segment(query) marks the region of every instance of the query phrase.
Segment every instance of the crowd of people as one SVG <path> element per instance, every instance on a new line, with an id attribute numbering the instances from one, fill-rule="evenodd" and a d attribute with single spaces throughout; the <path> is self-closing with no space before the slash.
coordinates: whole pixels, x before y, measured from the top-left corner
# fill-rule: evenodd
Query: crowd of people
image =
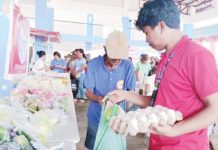
<path id="1" fill-rule="evenodd" d="M 46 52 L 44 51 L 38 51 L 37 54 L 39 58 L 34 64 L 32 71 L 36 73 L 40 72 L 51 71 L 59 73 L 70 73 L 72 87 L 73 95 L 75 99 L 76 102 L 83 102 L 87 99 L 85 94 L 85 90 L 83 86 L 84 83 L 85 73 L 87 70 L 88 63 L 90 60 L 90 56 L 89 54 L 85 54 L 83 49 L 76 49 L 70 54 L 64 55 L 64 59 L 62 58 L 60 53 L 56 51 L 53 53 L 54 59 L 50 61 L 50 66 L 46 65 Z M 135 70 L 136 81 L 138 86 L 136 86 L 135 91 L 139 92 L 139 94 L 145 95 L 149 93 L 153 90 L 154 86 L 154 80 L 156 67 L 159 61 L 158 57 L 149 56 L 148 54 L 141 54 L 139 60 L 134 66 L 135 66 L 134 70 Z M 132 63 L 132 58 L 128 60 Z"/>
<path id="2" fill-rule="evenodd" d="M 58 73 L 70 73 L 73 94 L 75 98 L 75 101 L 84 102 L 85 99 L 87 99 L 85 95 L 85 90 L 83 86 L 84 79 L 85 75 L 85 72 L 87 68 L 87 63 L 89 60 L 89 55 L 86 55 L 88 56 L 88 60 L 87 58 L 85 54 L 83 49 L 75 49 L 72 53 L 65 56 L 64 55 L 64 59 L 62 58 L 60 53 L 56 51 L 53 54 L 54 58 L 55 59 L 51 60 L 49 67 L 46 63 L 46 52 L 44 51 L 37 51 L 38 59 L 34 64 L 32 70 L 35 73 L 39 73 L 48 71 L 52 71 Z"/>

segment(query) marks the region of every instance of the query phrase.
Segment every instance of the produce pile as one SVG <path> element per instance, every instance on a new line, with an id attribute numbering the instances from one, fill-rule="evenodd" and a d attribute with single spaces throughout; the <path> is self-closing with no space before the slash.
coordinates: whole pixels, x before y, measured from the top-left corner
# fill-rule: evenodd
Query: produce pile
<path id="1" fill-rule="evenodd" d="M 18 82 L 17 86 L 12 92 L 12 96 L 8 97 L 1 97 L 0 100 L 0 150 L 18 149 L 27 150 L 44 150 L 48 149 L 42 146 L 47 142 L 48 138 L 52 136 L 53 130 L 58 124 L 66 121 L 68 116 L 72 109 L 72 94 L 68 84 L 69 84 L 66 75 L 52 75 L 54 74 L 48 76 L 44 75 L 30 75 Z"/>
<path id="2" fill-rule="evenodd" d="M 26 150 L 42 150 L 46 149 L 40 141 L 38 137 L 38 133 L 33 132 L 38 129 L 34 128 L 33 129 L 33 124 L 28 120 L 34 119 L 34 115 L 24 109 L 10 105 L 11 102 L 9 98 L 5 99 L 1 98 L 0 101 L 1 101 L 0 108 L 0 150 L 21 150 L 19 149 Z"/>
<path id="3" fill-rule="evenodd" d="M 71 109 L 71 101 L 69 98 L 69 93 L 67 89 L 67 78 L 62 78 L 64 77 L 58 78 L 53 78 L 46 76 L 40 76 L 32 75 L 34 76 L 29 76 L 20 81 L 17 86 L 12 92 L 15 101 L 19 101 L 22 105 L 23 104 L 24 108 L 34 113 L 34 112 L 45 109 L 50 108 L 48 109 L 60 108 L 65 110 L 66 111 L 70 111 Z"/>
<path id="4" fill-rule="evenodd" d="M 8 128 L 0 126 L 0 150 L 44 150 L 48 149 L 46 148 L 39 142 L 31 136 L 31 135 L 24 131 L 16 128 L 16 127 L 8 129 Z"/>

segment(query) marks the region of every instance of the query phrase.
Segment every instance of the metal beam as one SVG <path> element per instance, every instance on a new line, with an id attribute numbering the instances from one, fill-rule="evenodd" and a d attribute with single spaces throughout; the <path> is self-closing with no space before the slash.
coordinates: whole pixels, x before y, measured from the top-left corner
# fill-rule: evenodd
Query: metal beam
<path id="1" fill-rule="evenodd" d="M 197 2 L 197 0 L 194 0 L 188 3 L 186 3 L 186 5 L 190 5 L 191 4 Z"/>
<path id="2" fill-rule="evenodd" d="M 193 6 L 196 7 L 197 7 L 205 4 L 213 1 L 214 0 L 207 0 L 203 1 L 200 3 L 196 5 Z"/>
<path id="3" fill-rule="evenodd" d="M 188 8 L 188 6 L 184 6 L 181 10 L 180 8 L 180 11 L 183 11 Z"/>
<path id="4" fill-rule="evenodd" d="M 211 4 L 209 5 L 207 5 L 207 6 L 196 10 L 196 13 L 199 12 L 203 11 L 212 7 L 214 5 Z"/>

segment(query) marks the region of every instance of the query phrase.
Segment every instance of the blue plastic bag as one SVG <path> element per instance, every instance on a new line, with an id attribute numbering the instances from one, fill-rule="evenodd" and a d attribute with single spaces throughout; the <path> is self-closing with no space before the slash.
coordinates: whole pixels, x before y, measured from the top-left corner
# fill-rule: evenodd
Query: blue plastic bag
<path id="1" fill-rule="evenodd" d="M 105 101 L 102 105 L 102 108 L 100 122 L 99 124 L 97 133 L 94 148 L 94 150 L 126 150 L 126 137 L 123 135 L 117 134 L 112 130 L 110 129 L 109 124 L 110 120 L 113 116 L 117 116 L 119 113 L 119 106 L 115 104 L 106 109 L 106 103 Z"/>

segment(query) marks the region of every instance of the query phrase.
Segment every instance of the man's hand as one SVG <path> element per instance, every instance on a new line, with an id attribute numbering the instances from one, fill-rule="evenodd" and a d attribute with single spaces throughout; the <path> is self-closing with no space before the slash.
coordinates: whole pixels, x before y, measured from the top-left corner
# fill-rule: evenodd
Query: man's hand
<path id="1" fill-rule="evenodd" d="M 102 101 L 104 97 L 102 96 L 98 96 L 97 102 L 98 100 L 99 105 L 102 105 Z"/>
<path id="2" fill-rule="evenodd" d="M 110 91 L 107 95 L 110 97 L 110 101 L 114 103 L 118 103 L 124 100 L 125 98 L 126 91 L 122 90 L 115 90 L 111 92 Z"/>

